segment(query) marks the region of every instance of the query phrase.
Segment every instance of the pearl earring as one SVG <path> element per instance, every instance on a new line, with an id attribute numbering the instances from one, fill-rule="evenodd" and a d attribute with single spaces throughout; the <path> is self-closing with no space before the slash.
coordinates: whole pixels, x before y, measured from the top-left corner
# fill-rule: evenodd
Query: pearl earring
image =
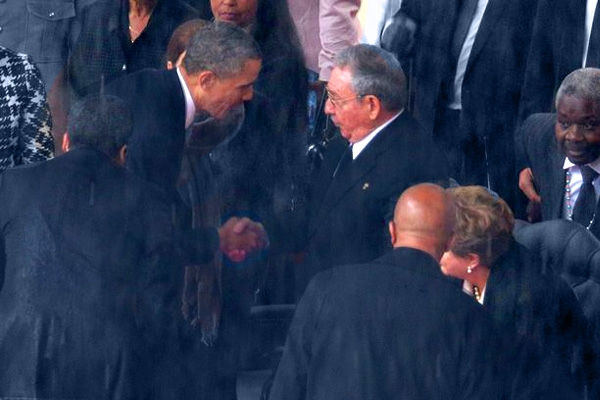
<path id="1" fill-rule="evenodd" d="M 470 274 L 471 274 L 473 269 L 472 266 L 468 266 L 467 269 L 467 273 Z"/>

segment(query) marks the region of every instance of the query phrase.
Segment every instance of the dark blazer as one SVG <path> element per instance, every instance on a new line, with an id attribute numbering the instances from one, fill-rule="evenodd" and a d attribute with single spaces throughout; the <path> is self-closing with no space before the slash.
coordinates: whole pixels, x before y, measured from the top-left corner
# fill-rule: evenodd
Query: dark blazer
<path id="1" fill-rule="evenodd" d="M 520 110 L 520 119 L 523 120 L 534 113 L 543 112 L 551 112 L 554 108 L 554 96 L 563 79 L 571 72 L 582 67 L 584 45 L 586 0 L 555 1 L 551 0 L 539 0 L 538 10 L 533 24 L 534 28 L 522 92 Z"/>
<path id="2" fill-rule="evenodd" d="M 431 137 L 423 132 L 417 122 L 408 113 L 403 113 L 379 133 L 350 166 L 333 179 L 333 175 L 341 156 L 348 146 L 342 139 L 330 144 L 326 151 L 323 162 L 312 187 L 309 202 L 307 257 L 306 263 L 299 268 L 297 293 L 301 293 L 311 278 L 319 271 L 335 265 L 368 261 L 380 256 L 391 247 L 388 231 L 388 223 L 392 218 L 395 204 L 400 194 L 407 188 L 415 184 L 424 182 L 447 183 L 448 175 L 444 156 L 439 152 Z"/>
<path id="3" fill-rule="evenodd" d="M 167 329 L 176 311 L 171 308 L 177 298 L 172 290 L 171 279 L 175 274 L 169 207 L 160 191 L 117 166 L 104 154 L 92 149 L 75 149 L 56 159 L 29 167 L 7 170 L 0 178 L 0 254 L 0 275 L 2 284 L 0 294 L 0 398 L 45 398 L 134 399 L 143 398 L 149 376 L 170 333 Z"/>
<path id="4" fill-rule="evenodd" d="M 556 114 L 536 114 L 529 117 L 524 123 L 521 128 L 524 167 L 528 166 L 532 169 L 535 185 L 542 199 L 542 220 L 558 219 L 562 217 L 562 209 L 566 177 L 563 168 L 565 157 L 560 150 L 555 135 L 554 127 L 556 118 Z"/>
<path id="5" fill-rule="evenodd" d="M 133 111 L 134 131 L 128 147 L 127 168 L 142 178 L 161 187 L 176 199 L 175 187 L 180 173 L 185 139 L 185 118 L 186 108 L 184 94 L 176 70 L 143 70 L 124 77 L 107 86 L 106 93 L 115 95 L 125 100 Z"/>
<path id="6" fill-rule="evenodd" d="M 270 396 L 271 400 L 311 399 L 315 400 L 356 399 L 375 400 L 398 399 L 491 399 L 500 397 L 494 350 L 498 344 L 490 321 L 476 303 L 462 293 L 442 275 L 438 263 L 429 255 L 413 248 L 397 248 L 391 253 L 375 261 L 365 264 L 344 266 L 321 272 L 311 282 L 297 308 L 289 332 L 285 350 L 276 375 Z"/>
<path id="7" fill-rule="evenodd" d="M 496 321 L 508 329 L 515 329 L 517 334 L 531 344 L 539 361 L 538 370 L 547 369 L 547 373 L 555 377 L 547 383 L 557 386 L 552 396 L 559 399 L 572 398 L 577 399 L 582 398 L 585 379 L 584 357 L 591 357 L 591 345 L 587 320 L 573 292 L 566 282 L 553 275 L 541 275 L 539 261 L 536 256 L 515 242 L 508 251 L 497 260 L 491 268 L 485 291 L 484 307 Z"/>
<path id="8" fill-rule="evenodd" d="M 578 223 L 561 219 L 532 224 L 518 221 L 515 227 L 514 234 L 517 241 L 531 252 L 541 257 L 543 273 L 561 277 L 573 290 L 590 325 L 595 359 L 588 358 L 586 366 L 592 364 L 590 378 L 594 380 L 593 393 L 600 393 L 600 384 L 598 376 L 598 367 L 593 367 L 594 363 L 598 365 L 600 350 L 600 243 L 596 237 Z M 589 398 L 599 398 L 598 394 Z"/>
<path id="9" fill-rule="evenodd" d="M 506 188 L 513 175 L 514 143 L 513 137 L 532 26 L 537 0 L 490 0 L 487 6 L 470 55 L 462 87 L 462 125 L 481 140 L 485 138 L 489 157 L 488 170 L 492 179 L 492 188 L 505 197 L 516 188 Z M 417 23 L 413 59 L 414 115 L 428 133 L 433 133 L 437 115 L 440 107 L 445 107 L 443 91 L 448 79 L 456 65 L 451 65 L 449 53 L 458 15 L 458 0 L 404 0 L 400 10 Z"/>
<path id="10" fill-rule="evenodd" d="M 556 118 L 555 114 L 534 114 L 527 119 L 522 126 L 521 131 L 524 155 L 524 166 L 528 166 L 532 169 L 535 185 L 541 197 L 542 220 L 546 221 L 562 218 L 562 211 L 566 178 L 565 172 L 563 168 L 565 157 L 560 150 L 555 136 L 554 125 Z M 600 237 L 600 220 L 596 217 L 589 229 L 596 237 Z M 600 211 L 598 204 L 596 213 Z"/>

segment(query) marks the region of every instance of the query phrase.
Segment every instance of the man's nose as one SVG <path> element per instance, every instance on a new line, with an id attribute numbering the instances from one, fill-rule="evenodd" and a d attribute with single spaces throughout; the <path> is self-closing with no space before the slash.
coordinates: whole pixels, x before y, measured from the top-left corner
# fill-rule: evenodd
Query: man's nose
<path id="1" fill-rule="evenodd" d="M 573 123 L 567 128 L 565 137 L 567 140 L 574 141 L 578 141 L 583 140 L 584 136 L 582 131 L 584 128 L 579 124 Z"/>

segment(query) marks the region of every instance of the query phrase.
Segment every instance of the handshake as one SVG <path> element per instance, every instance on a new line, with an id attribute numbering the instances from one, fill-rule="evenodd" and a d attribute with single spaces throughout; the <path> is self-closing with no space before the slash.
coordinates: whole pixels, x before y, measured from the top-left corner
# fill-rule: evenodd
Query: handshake
<path id="1" fill-rule="evenodd" d="M 218 230 L 220 241 L 220 248 L 221 252 L 234 262 L 243 262 L 247 255 L 254 251 L 262 249 L 269 245 L 268 237 L 265 229 L 262 224 L 254 221 L 246 217 L 241 218 L 235 217 L 230 217 Z"/>

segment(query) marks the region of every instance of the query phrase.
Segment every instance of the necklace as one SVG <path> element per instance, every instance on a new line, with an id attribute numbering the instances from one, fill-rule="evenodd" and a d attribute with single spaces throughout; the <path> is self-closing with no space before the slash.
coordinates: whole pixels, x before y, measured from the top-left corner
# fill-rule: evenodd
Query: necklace
<path id="1" fill-rule="evenodd" d="M 481 303 L 481 292 L 479 288 L 476 286 L 474 285 L 472 286 L 473 290 L 473 294 L 477 302 Z"/>
<path id="2" fill-rule="evenodd" d="M 565 191 L 565 203 L 567 215 L 567 219 L 571 221 L 573 220 L 572 215 L 573 217 L 573 210 L 574 205 L 572 201 L 571 193 L 572 195 L 571 186 L 571 173 L 569 169 L 566 170 Z M 585 228 L 589 230 L 595 220 L 596 213 L 594 212 L 591 219 L 589 223 Z"/>

